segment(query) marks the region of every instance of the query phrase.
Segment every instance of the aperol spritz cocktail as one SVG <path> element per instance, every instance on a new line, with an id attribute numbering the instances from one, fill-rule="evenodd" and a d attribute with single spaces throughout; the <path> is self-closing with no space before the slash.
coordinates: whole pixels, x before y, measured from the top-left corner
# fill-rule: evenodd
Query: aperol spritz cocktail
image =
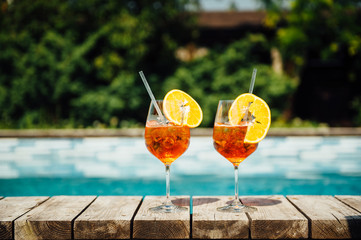
<path id="1" fill-rule="evenodd" d="M 161 117 L 152 102 L 150 105 L 145 130 L 145 141 L 147 149 L 157 158 L 164 163 L 166 172 L 166 199 L 161 205 L 150 208 L 151 211 L 158 212 L 170 212 L 187 211 L 188 209 L 184 207 L 175 205 L 170 200 L 170 165 L 185 152 L 189 145 L 190 134 L 189 127 L 184 125 L 176 125 L 168 120 L 164 115 L 163 102 L 162 100 L 157 100 L 156 103 L 162 115 Z"/>
<path id="2" fill-rule="evenodd" d="M 266 136 L 270 125 L 270 111 L 268 105 L 260 98 L 252 94 L 242 94 L 235 100 L 220 100 L 218 106 L 213 131 L 214 148 L 224 157 L 234 165 L 235 189 L 235 196 L 233 201 L 229 204 L 223 207 L 218 208 L 219 211 L 232 212 L 249 212 L 256 211 L 256 208 L 243 205 L 240 201 L 238 195 L 238 165 L 256 150 L 260 141 Z"/>
<path id="3" fill-rule="evenodd" d="M 188 209 L 184 207 L 175 205 L 170 200 L 170 165 L 183 154 L 188 149 L 190 138 L 190 128 L 196 127 L 201 123 L 203 116 L 202 111 L 198 104 L 193 98 L 183 91 L 174 89 L 168 92 L 163 100 L 154 100 L 155 104 L 151 103 L 148 114 L 145 130 L 145 142 L 148 150 L 165 165 L 166 173 L 166 199 L 162 205 L 150 208 L 151 211 L 160 212 L 170 212 L 187 211 Z"/>

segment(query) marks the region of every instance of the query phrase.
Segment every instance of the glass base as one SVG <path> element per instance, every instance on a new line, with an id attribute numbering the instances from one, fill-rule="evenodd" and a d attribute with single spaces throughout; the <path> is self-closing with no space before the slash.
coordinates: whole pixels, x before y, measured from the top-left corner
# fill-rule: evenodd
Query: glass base
<path id="1" fill-rule="evenodd" d="M 223 212 L 227 212 L 242 213 L 253 212 L 257 211 L 257 208 L 243 205 L 244 204 L 238 203 L 236 204 L 231 204 L 226 206 L 220 207 L 217 208 L 217 211 Z"/>
<path id="2" fill-rule="evenodd" d="M 188 208 L 180 206 L 179 206 L 172 204 L 167 204 L 163 203 L 162 205 L 155 207 L 149 208 L 150 211 L 160 213 L 174 213 L 179 212 L 188 211 Z"/>

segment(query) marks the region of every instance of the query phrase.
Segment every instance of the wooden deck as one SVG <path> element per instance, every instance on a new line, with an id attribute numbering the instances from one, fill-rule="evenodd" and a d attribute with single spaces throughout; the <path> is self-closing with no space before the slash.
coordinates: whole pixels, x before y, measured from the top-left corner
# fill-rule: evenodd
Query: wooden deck
<path id="1" fill-rule="evenodd" d="M 361 239 L 361 196 L 317 196 L 299 195 L 287 196 L 275 195 L 273 196 L 241 196 L 241 201 L 249 205 L 257 207 L 257 212 L 247 214 L 241 213 L 221 213 L 216 211 L 217 207 L 223 205 L 233 198 L 224 196 L 182 196 L 172 197 L 172 201 L 177 204 L 188 207 L 192 206 L 192 214 L 185 212 L 176 214 L 148 212 L 148 208 L 157 205 L 162 201 L 162 197 L 148 196 L 144 197 L 136 196 L 65 196 L 43 197 L 0 197 L 0 239 L 351 239 Z"/>

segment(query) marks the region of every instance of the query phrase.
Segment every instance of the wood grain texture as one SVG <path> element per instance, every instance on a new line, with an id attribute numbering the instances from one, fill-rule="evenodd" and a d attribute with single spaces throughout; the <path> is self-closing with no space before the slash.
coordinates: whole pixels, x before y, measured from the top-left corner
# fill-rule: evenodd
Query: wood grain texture
<path id="1" fill-rule="evenodd" d="M 232 201 L 234 197 L 222 196 L 203 196 L 201 197 L 196 196 L 192 197 L 193 205 L 192 232 L 192 237 L 198 239 L 248 239 L 249 235 L 249 220 L 245 213 L 229 213 L 221 212 L 217 211 L 217 208 L 227 205 L 227 202 Z"/>
<path id="2" fill-rule="evenodd" d="M 361 196 L 351 195 L 336 195 L 335 198 L 336 198 L 344 203 L 349 206 L 355 209 L 360 212 L 361 212 Z"/>
<path id="3" fill-rule="evenodd" d="M 48 199 L 48 197 L 8 197 L 1 200 L 0 203 L 0 239 L 13 239 L 13 221 L 24 214 Z"/>
<path id="4" fill-rule="evenodd" d="M 74 239 L 131 239 L 131 220 L 142 199 L 140 196 L 100 196 L 74 221 Z"/>
<path id="5" fill-rule="evenodd" d="M 84 210 L 95 198 L 95 196 L 56 196 L 51 198 L 39 206 L 21 217 L 14 222 L 15 232 L 14 230 L 15 239 L 25 239 L 29 240 L 36 239 L 72 239 L 72 220 Z"/>
<path id="6" fill-rule="evenodd" d="M 299 239 L 308 238 L 308 220 L 283 196 L 279 195 L 273 196 L 253 196 L 241 197 L 241 201 L 246 205 L 256 207 L 257 211 L 248 214 L 251 220 L 250 229 L 252 239 Z"/>
<path id="7" fill-rule="evenodd" d="M 286 197 L 301 211 L 307 216 L 311 222 L 311 238 L 316 239 L 334 239 L 357 238 L 361 238 L 361 214 L 355 210 L 349 207 L 338 200 L 331 196 L 315 196 L 295 195 Z"/>
<path id="8" fill-rule="evenodd" d="M 149 211 L 149 208 L 154 207 L 161 205 L 165 198 L 166 197 L 154 196 L 146 196 L 134 219 L 133 228 L 133 238 L 140 239 L 190 239 L 190 214 L 189 210 L 190 196 L 183 196 L 171 197 L 172 202 L 176 205 L 187 207 L 189 211 L 185 211 L 176 213 L 156 213 Z"/>

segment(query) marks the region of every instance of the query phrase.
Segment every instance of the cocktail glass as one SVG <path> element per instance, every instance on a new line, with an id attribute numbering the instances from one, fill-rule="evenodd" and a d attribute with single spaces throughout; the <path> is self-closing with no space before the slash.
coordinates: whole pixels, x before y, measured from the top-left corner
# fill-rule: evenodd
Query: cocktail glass
<path id="1" fill-rule="evenodd" d="M 160 117 L 152 101 L 149 108 L 145 130 L 145 141 L 147 149 L 165 165 L 166 177 L 166 199 L 161 206 L 150 208 L 151 211 L 158 212 L 171 212 L 188 211 L 187 208 L 175 205 L 170 200 L 170 165 L 185 152 L 189 146 L 190 132 L 189 127 L 184 125 L 176 125 L 168 121 L 165 117 L 163 110 L 163 100 L 157 100 L 156 102 L 163 115 Z M 179 104 L 178 102 L 174 101 L 175 102 L 170 104 Z"/>
<path id="2" fill-rule="evenodd" d="M 233 201 L 228 205 L 217 208 L 218 211 L 227 212 L 251 212 L 256 211 L 256 208 L 244 205 L 240 202 L 238 194 L 238 168 L 239 164 L 257 149 L 258 143 L 245 143 L 244 140 L 249 125 L 253 124 L 252 115 L 248 110 L 249 106 L 245 106 L 238 110 L 244 113 L 244 118 L 236 125 L 232 125 L 229 120 L 229 110 L 234 100 L 220 100 L 218 106 L 214 125 L 213 134 L 214 146 L 217 151 L 234 165 L 235 191 L 235 196 Z"/>

